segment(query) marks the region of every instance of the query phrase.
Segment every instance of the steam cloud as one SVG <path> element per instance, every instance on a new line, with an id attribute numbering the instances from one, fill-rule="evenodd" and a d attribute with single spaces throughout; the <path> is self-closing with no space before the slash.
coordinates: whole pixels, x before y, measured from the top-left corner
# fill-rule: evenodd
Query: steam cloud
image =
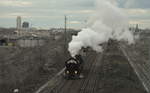
<path id="1" fill-rule="evenodd" d="M 102 46 L 99 45 L 101 44 L 108 41 L 110 39 L 114 39 L 119 41 L 122 40 L 128 41 L 129 44 L 134 43 L 133 35 L 132 34 L 128 29 L 128 18 L 127 18 L 125 13 L 122 12 L 124 11 L 117 7 L 117 2 L 114 0 L 96 0 L 96 8 L 94 16 L 88 20 L 88 28 L 83 28 L 81 32 L 79 32 L 77 36 L 73 36 L 72 39 L 72 40 L 69 44 L 69 49 L 68 49 L 72 57 L 73 56 L 74 56 L 79 53 L 79 52 L 82 47 L 87 48 L 85 47 L 90 47 L 94 50 L 98 52 L 102 52 L 103 50 Z"/>

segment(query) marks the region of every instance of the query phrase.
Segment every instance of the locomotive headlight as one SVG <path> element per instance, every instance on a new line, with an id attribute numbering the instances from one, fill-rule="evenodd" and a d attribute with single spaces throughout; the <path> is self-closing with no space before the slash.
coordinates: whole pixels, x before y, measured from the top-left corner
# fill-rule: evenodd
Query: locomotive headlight
<path id="1" fill-rule="evenodd" d="M 75 71 L 75 74 L 79 73 L 77 72 L 79 71 Z"/>
<path id="2" fill-rule="evenodd" d="M 69 71 L 65 72 L 68 74 L 69 74 Z"/>

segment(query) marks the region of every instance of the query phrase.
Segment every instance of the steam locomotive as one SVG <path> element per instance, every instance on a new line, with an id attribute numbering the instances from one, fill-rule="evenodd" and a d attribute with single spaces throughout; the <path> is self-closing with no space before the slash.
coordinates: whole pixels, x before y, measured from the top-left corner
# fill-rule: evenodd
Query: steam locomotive
<path id="1" fill-rule="evenodd" d="M 66 66 L 65 73 L 65 78 L 68 79 L 75 79 L 82 78 L 81 75 L 81 73 L 83 69 L 83 63 L 84 63 L 82 58 L 81 55 L 77 55 L 74 57 L 72 57 L 65 62 L 65 68 Z"/>

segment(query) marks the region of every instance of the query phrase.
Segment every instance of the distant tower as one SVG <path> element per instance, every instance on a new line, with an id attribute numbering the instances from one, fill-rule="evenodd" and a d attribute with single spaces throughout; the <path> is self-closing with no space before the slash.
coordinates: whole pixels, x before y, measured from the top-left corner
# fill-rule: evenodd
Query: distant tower
<path id="1" fill-rule="evenodd" d="M 139 32 L 139 27 L 137 23 L 136 25 L 135 32 Z"/>
<path id="2" fill-rule="evenodd" d="M 17 28 L 16 26 L 17 30 L 20 30 L 21 28 L 21 17 L 19 16 L 17 16 L 16 23 Z"/>

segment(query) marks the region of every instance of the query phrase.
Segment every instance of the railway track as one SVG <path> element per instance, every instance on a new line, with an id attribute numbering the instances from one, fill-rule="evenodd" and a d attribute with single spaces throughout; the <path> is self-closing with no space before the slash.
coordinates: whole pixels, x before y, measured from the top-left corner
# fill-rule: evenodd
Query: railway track
<path id="1" fill-rule="evenodd" d="M 83 79 L 72 80 L 68 80 L 64 79 L 61 72 L 63 71 L 59 72 L 61 73 L 57 76 L 59 76 L 59 80 L 58 78 L 56 82 L 56 78 L 55 76 L 55 80 L 51 80 L 44 85 L 37 91 L 34 93 L 80 93 L 78 92 L 82 93 L 86 93 L 84 92 L 88 90 L 86 89 L 90 90 L 88 89 L 92 90 L 94 89 L 94 88 L 93 84 L 94 86 L 97 82 L 95 81 L 99 80 L 96 78 L 99 78 L 94 76 L 96 75 L 91 75 L 92 73 L 94 74 L 96 72 L 95 67 L 96 66 L 98 66 L 97 61 L 99 61 L 99 58 L 97 60 L 97 57 L 102 57 L 101 56 L 101 54 L 99 54 L 99 56 L 94 52 L 90 52 L 86 58 L 85 61 L 84 71 L 83 71 L 85 78 Z M 51 81 L 54 85 L 52 87 L 51 85 Z M 88 88 L 87 87 L 88 84 Z M 92 77 L 93 76 L 95 77 Z M 93 86 L 93 89 L 92 88 Z M 73 88 L 75 89 L 72 89 Z"/>
<path id="2" fill-rule="evenodd" d="M 97 54 L 94 52 L 90 52 L 86 55 L 89 55 L 83 60 L 85 60 L 85 64 L 83 73 L 84 73 L 85 78 L 84 79 L 74 80 L 67 80 L 62 77 L 57 82 L 57 84 L 55 81 L 55 86 L 51 87 L 49 85 L 50 82 L 45 84 L 44 86 L 43 84 L 43 88 L 42 86 L 39 91 L 35 92 L 38 93 L 84 93 L 88 91 L 88 93 L 94 93 L 95 89 L 96 91 L 96 86 L 98 82 L 97 83 L 98 79 L 98 75 L 96 74 L 98 71 L 98 67 L 100 64 L 100 62 L 99 62 L 102 58 L 102 54 Z M 42 91 L 45 90 L 47 91 Z M 60 74 L 62 74 L 61 72 Z M 105 47 L 106 49 L 106 46 Z M 103 53 L 104 55 L 104 52 Z M 73 88 L 75 89 L 72 89 Z"/>
<path id="3" fill-rule="evenodd" d="M 96 70 L 95 68 L 96 64 L 96 59 L 94 59 L 93 62 L 94 62 L 91 67 L 90 69 L 90 73 L 89 71 L 87 78 L 82 84 L 82 86 L 79 93 L 94 93 L 95 89 L 95 87 L 97 79 L 96 75 L 92 75 L 95 74 Z"/>
<path id="4" fill-rule="evenodd" d="M 95 64 L 95 58 L 98 57 L 94 54 L 96 53 L 92 53 L 92 55 L 89 55 L 87 60 L 85 60 L 89 63 L 87 64 L 85 64 L 85 68 L 84 73 L 85 71 L 85 76 L 86 78 L 85 79 L 71 80 L 65 80 L 65 82 L 60 82 L 63 83 L 63 86 L 60 86 L 56 87 L 56 89 L 52 92 L 49 93 L 78 93 L 83 89 L 79 89 L 84 85 L 82 84 L 86 81 L 84 80 L 87 80 L 87 78 L 90 73 L 92 68 L 93 68 L 93 64 Z M 90 68 L 90 72 L 89 70 Z M 75 89 L 72 89 L 73 88 Z"/>
<path id="5" fill-rule="evenodd" d="M 72 91 L 71 89 L 69 90 L 70 87 L 74 85 L 76 86 L 75 88 L 78 90 L 80 88 L 76 88 L 78 87 L 82 87 L 80 86 L 83 81 L 85 79 L 73 80 L 68 80 L 64 79 L 63 74 L 65 68 L 58 73 L 58 74 L 45 84 L 38 89 L 35 93 L 68 93 L 68 91 Z M 93 64 L 92 62 L 95 57 L 96 54 L 94 52 L 90 52 L 86 58 L 85 61 L 86 63 L 90 63 L 89 64 L 85 64 L 85 76 L 88 75 L 89 71 L 89 67 Z M 75 85 L 80 85 L 78 86 Z"/>
<path id="6" fill-rule="evenodd" d="M 110 93 L 114 92 L 119 93 L 123 93 L 121 92 L 116 92 L 118 88 L 118 91 L 126 91 L 126 93 L 142 93 L 146 93 L 143 88 L 141 82 L 140 82 L 132 68 L 134 68 L 133 66 L 129 66 L 129 63 L 126 56 L 121 48 L 118 48 L 118 44 L 111 44 L 113 45 L 105 46 L 105 51 L 101 54 L 97 54 L 91 51 L 85 59 L 85 65 L 84 70 L 83 72 L 85 77 L 84 79 L 72 80 L 68 80 L 64 79 L 62 75 L 63 71 L 62 71 L 51 80 L 41 87 L 39 91 L 35 92 L 36 93 Z M 140 73 L 145 73 L 143 72 L 150 70 L 148 69 L 144 70 L 140 70 L 143 71 Z M 120 61 L 123 60 L 123 63 L 118 62 L 116 61 Z M 122 90 L 120 87 L 121 85 L 123 88 Z M 138 67 L 137 69 L 139 69 L 139 67 L 140 66 L 135 66 Z M 144 76 L 146 76 L 146 74 L 141 75 Z M 131 88 L 127 86 L 129 86 L 130 84 Z M 117 68 L 115 67 L 112 66 L 117 66 Z M 119 71 L 119 70 L 123 70 L 124 71 Z M 116 89 L 115 91 L 112 89 Z M 148 65 L 147 67 L 144 68 L 148 68 Z M 119 87 L 115 87 L 118 86 L 119 84 Z M 149 78 L 145 79 L 146 80 Z M 112 64 L 111 62 L 112 60 Z M 116 82 L 117 80 L 117 84 Z"/>
<path id="7" fill-rule="evenodd" d="M 147 92 L 150 93 L 150 63 L 145 61 L 146 60 L 142 60 L 139 54 L 135 51 L 130 51 L 130 49 L 125 46 L 126 45 L 120 44 L 120 48 L 123 52 L 126 57 L 128 58 L 129 62 L 133 68 L 135 72 L 141 81 Z"/>
<path id="8" fill-rule="evenodd" d="M 106 51 L 105 51 L 107 47 L 107 44 L 105 44 L 103 53 L 101 55 L 97 55 L 96 59 L 95 57 L 93 61 L 94 62 L 91 67 L 90 70 L 89 74 L 88 74 L 87 78 L 82 84 L 82 86 L 79 92 L 77 93 L 97 93 L 97 88 L 99 79 L 100 79 L 98 75 L 99 69 L 100 66 L 104 55 Z"/>

